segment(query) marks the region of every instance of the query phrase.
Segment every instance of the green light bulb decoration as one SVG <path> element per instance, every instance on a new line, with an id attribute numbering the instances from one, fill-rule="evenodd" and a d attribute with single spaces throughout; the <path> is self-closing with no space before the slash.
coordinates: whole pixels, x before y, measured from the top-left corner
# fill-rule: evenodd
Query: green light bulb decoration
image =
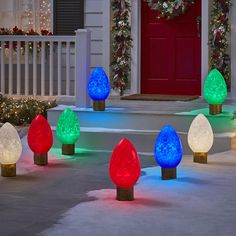
<path id="1" fill-rule="evenodd" d="M 56 127 L 56 135 L 59 140 L 62 144 L 62 154 L 65 155 L 74 155 L 75 151 L 75 144 L 79 138 L 80 136 L 80 125 L 78 119 L 75 114 L 71 109 L 67 108 L 61 114 L 58 120 Z"/>
<path id="2" fill-rule="evenodd" d="M 204 96 L 205 100 L 209 103 L 209 113 L 213 115 L 217 114 L 222 113 L 222 104 L 227 96 L 227 88 L 224 77 L 222 75 L 217 69 L 213 69 L 209 74 L 206 79 L 204 83 Z"/>

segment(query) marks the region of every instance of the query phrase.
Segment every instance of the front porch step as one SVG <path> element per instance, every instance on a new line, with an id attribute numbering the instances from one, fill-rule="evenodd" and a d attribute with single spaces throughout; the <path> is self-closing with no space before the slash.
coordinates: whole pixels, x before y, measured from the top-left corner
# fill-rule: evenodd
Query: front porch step
<path id="1" fill-rule="evenodd" d="M 51 126 L 55 128 L 59 116 L 64 109 L 69 107 L 74 111 L 78 118 L 81 126 L 81 136 L 77 144 L 78 147 L 94 150 L 103 150 L 112 151 L 119 140 L 125 137 L 130 139 L 134 144 L 139 152 L 143 152 L 153 154 L 154 144 L 159 131 L 161 130 L 163 126 L 168 124 L 173 126 L 180 136 L 183 146 L 185 155 L 191 153 L 187 143 L 187 135 L 191 122 L 197 114 L 202 113 L 206 115 L 212 126 L 215 136 L 214 146 L 211 151 L 212 153 L 228 150 L 230 149 L 230 140 L 236 130 L 236 120 L 233 119 L 235 104 L 230 104 L 223 106 L 223 113 L 215 116 L 209 115 L 208 110 L 208 105 L 202 102 L 197 103 L 195 100 L 194 102 L 166 102 L 144 103 L 123 103 L 123 106 L 117 107 L 107 107 L 105 112 L 94 112 L 91 108 L 85 109 L 72 106 L 63 106 L 63 105 L 53 108 L 48 111 L 48 120 Z M 55 137 L 54 147 L 60 147 L 61 145 Z"/>
<path id="2" fill-rule="evenodd" d="M 90 108 L 85 109 L 72 106 L 61 106 L 63 105 L 53 108 L 48 111 L 48 120 L 51 126 L 56 126 L 57 121 L 62 111 L 66 108 L 71 108 L 76 114 L 79 120 L 81 127 L 117 129 L 146 130 L 161 130 L 163 126 L 168 124 L 173 126 L 177 132 L 188 132 L 191 123 L 197 114 L 202 113 L 206 115 L 208 119 L 212 126 L 214 133 L 220 133 L 231 132 L 236 131 L 236 120 L 233 119 L 233 114 L 235 107 L 231 105 L 227 105 L 223 107 L 223 113 L 218 115 L 209 115 L 208 111 L 208 107 L 200 108 L 192 110 L 189 108 L 179 110 L 176 108 L 170 112 L 161 110 L 160 106 L 158 110 L 154 110 L 154 106 L 149 109 L 146 107 L 133 108 L 129 107 L 119 108 L 107 108 L 106 111 L 101 112 L 99 111 L 94 111 Z M 162 109 L 166 109 L 166 107 L 162 108 Z"/>
<path id="3" fill-rule="evenodd" d="M 117 143 L 123 138 L 128 138 L 134 145 L 136 149 L 139 153 L 144 153 L 148 155 L 153 155 L 154 146 L 155 144 L 156 138 L 159 132 L 158 130 L 142 130 L 120 129 L 98 128 L 85 127 L 81 127 L 81 135 L 76 145 L 77 148 L 83 148 L 88 149 L 94 151 L 112 151 Z M 216 153 L 225 151 L 230 150 L 231 146 L 231 139 L 232 133 L 224 133 L 220 134 L 215 134 L 214 140 L 214 144 L 209 153 Z M 192 152 L 189 147 L 187 141 L 187 132 L 179 132 L 179 136 L 181 140 L 183 147 L 184 154 L 191 154 Z M 62 146 L 55 134 L 56 127 L 52 127 L 53 132 L 54 136 L 54 147 L 59 148 Z"/>

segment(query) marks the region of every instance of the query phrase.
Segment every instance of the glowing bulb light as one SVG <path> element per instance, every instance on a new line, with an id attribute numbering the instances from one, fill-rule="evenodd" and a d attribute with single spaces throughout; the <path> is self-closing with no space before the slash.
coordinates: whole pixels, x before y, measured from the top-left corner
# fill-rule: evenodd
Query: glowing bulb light
<path id="1" fill-rule="evenodd" d="M 80 136 L 80 125 L 78 120 L 75 114 L 71 109 L 68 108 L 63 111 L 59 117 L 56 127 L 56 133 L 57 137 L 60 141 L 62 144 L 62 154 L 67 155 L 74 155 L 75 151 L 75 144 L 79 138 Z"/>
<path id="2" fill-rule="evenodd" d="M 209 103 L 210 113 L 211 114 L 217 114 L 222 113 L 222 104 L 227 96 L 227 87 L 224 78 L 220 72 L 216 69 L 213 69 L 209 74 L 206 79 L 204 83 L 204 96 L 205 100 Z"/>
<path id="3" fill-rule="evenodd" d="M 188 143 L 190 147 L 193 152 L 194 160 L 194 162 L 201 163 L 207 163 L 207 154 L 213 145 L 214 137 L 211 125 L 207 119 L 203 114 L 198 114 L 200 115 L 196 116 L 192 122 L 188 132 Z"/>
<path id="4" fill-rule="evenodd" d="M 162 170 L 162 179 L 166 180 L 169 179 L 175 179 L 176 177 L 176 168 L 180 162 L 182 158 L 183 151 L 182 150 L 182 145 L 179 137 L 175 130 L 169 125 L 165 125 L 162 129 L 157 137 L 155 146 L 154 151 L 155 158 L 157 163 L 161 166 Z"/>
<path id="5" fill-rule="evenodd" d="M 48 164 L 48 160 L 47 153 L 52 146 L 53 142 L 53 137 L 51 129 L 49 124 L 45 118 L 41 115 L 39 115 L 35 117 L 35 118 L 32 122 L 29 128 L 28 133 L 28 143 L 30 148 L 34 153 L 34 163 L 38 165 L 44 165 Z"/>
<path id="6" fill-rule="evenodd" d="M 12 177 L 16 176 L 16 163 L 19 159 L 22 152 L 22 146 L 20 138 L 17 131 L 14 126 L 7 122 L 1 127 L 0 132 L 0 155 L 1 171 L 1 175 L 4 177 Z"/>
<path id="7" fill-rule="evenodd" d="M 131 142 L 127 139 L 125 138 L 120 141 L 116 146 L 112 154 L 110 162 L 109 170 L 111 179 L 117 187 L 117 197 L 116 199 L 120 201 L 130 201 L 134 199 L 133 194 L 133 187 L 140 175 L 140 163 L 138 155 L 134 147 Z"/>
<path id="8" fill-rule="evenodd" d="M 98 67 L 94 69 L 90 76 L 88 84 L 88 93 L 91 98 L 94 102 L 93 103 L 93 109 L 96 111 L 104 111 L 105 109 L 105 99 L 109 96 L 110 90 L 110 84 L 107 76 L 103 69 L 100 67 Z"/>

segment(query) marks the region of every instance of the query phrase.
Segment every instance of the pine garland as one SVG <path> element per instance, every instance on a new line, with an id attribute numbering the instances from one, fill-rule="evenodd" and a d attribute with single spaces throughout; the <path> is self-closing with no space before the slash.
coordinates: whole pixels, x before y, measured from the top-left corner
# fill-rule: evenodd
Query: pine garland
<path id="1" fill-rule="evenodd" d="M 113 89 L 118 90 L 121 96 L 122 95 L 128 84 L 130 74 L 131 52 L 132 44 L 131 31 L 130 18 L 131 8 L 129 0 L 113 0 L 112 3 L 113 16 L 112 20 L 113 24 L 112 29 L 112 41 L 113 53 L 111 67 L 112 75 L 111 80 Z"/>
<path id="2" fill-rule="evenodd" d="M 230 57 L 228 53 L 229 49 L 229 33 L 231 27 L 229 21 L 229 14 L 232 4 L 231 0 L 214 0 L 211 9 L 211 16 L 210 27 L 209 34 L 210 32 L 209 41 L 209 45 L 211 49 L 210 62 L 210 70 L 217 68 L 221 72 L 225 79 L 228 88 L 230 88 L 231 81 L 230 80 Z"/>
<path id="3" fill-rule="evenodd" d="M 190 6 L 194 4 L 194 1 L 192 0 L 167 0 L 169 1 L 163 0 L 145 0 L 150 8 L 153 10 L 155 10 L 157 13 L 157 18 L 159 19 L 161 18 L 172 19 L 177 16 L 184 13 Z"/>

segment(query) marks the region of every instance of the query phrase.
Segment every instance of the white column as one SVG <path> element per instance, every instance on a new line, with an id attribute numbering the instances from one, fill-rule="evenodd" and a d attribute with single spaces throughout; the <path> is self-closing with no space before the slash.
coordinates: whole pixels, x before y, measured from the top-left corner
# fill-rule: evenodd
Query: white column
<path id="1" fill-rule="evenodd" d="M 66 45 L 66 95 L 69 96 L 70 94 L 70 42 L 67 42 Z"/>
<path id="2" fill-rule="evenodd" d="M 8 94 L 11 95 L 13 94 L 13 43 L 11 40 L 9 43 L 9 81 Z"/>
<path id="3" fill-rule="evenodd" d="M 133 47 L 131 50 L 131 59 L 132 57 L 131 64 L 131 94 L 140 93 L 140 83 L 141 79 L 140 72 L 141 65 L 140 60 L 140 50 L 141 50 L 140 46 L 140 42 L 141 34 L 140 36 L 141 30 L 141 1 L 134 0 L 132 1 L 131 16 L 131 34 L 133 41 Z"/>
<path id="4" fill-rule="evenodd" d="M 88 80 L 90 73 L 90 65 L 91 37 L 91 33 L 89 30 L 85 29 L 78 29 L 76 32 L 75 56 L 75 98 L 76 100 L 75 105 L 81 107 L 89 107 L 90 105 L 90 99 L 88 95 L 87 88 Z"/>
<path id="5" fill-rule="evenodd" d="M 21 43 L 19 40 L 17 43 L 17 89 L 16 87 L 17 91 L 17 95 L 20 95 L 21 93 Z"/>
<path id="6" fill-rule="evenodd" d="M 27 42 L 25 42 L 25 95 L 28 96 L 29 94 L 29 43 Z"/>
<path id="7" fill-rule="evenodd" d="M 202 90 L 202 94 L 203 96 L 203 91 L 204 81 L 208 73 L 209 62 L 208 59 L 209 55 L 208 50 L 208 44 L 209 26 L 209 1 L 207 0 L 202 0 L 202 24 L 201 22 L 202 30 L 202 36 L 201 41 L 202 47 L 201 52 L 202 50 L 201 67 L 201 78 L 202 82 L 201 83 Z"/>
<path id="8" fill-rule="evenodd" d="M 62 92 L 61 94 L 61 83 L 62 77 L 61 72 L 62 58 L 61 53 L 62 55 L 62 43 L 60 40 L 58 43 L 58 63 L 57 61 L 58 65 L 58 74 L 57 72 L 58 76 L 57 74 L 58 84 L 58 90 L 57 95 L 60 96 L 61 96 Z"/>
<path id="9" fill-rule="evenodd" d="M 107 45 L 110 45 L 110 19 L 111 1 L 109 0 L 103 0 L 103 38 L 103 63 L 102 63 L 104 71 L 105 71 L 108 76 L 109 78 L 110 76 L 110 46 Z"/>
<path id="10" fill-rule="evenodd" d="M 37 43 L 35 40 L 33 43 L 33 96 L 36 96 L 37 94 Z"/>
<path id="11" fill-rule="evenodd" d="M 50 45 L 49 61 L 50 68 L 49 69 L 49 96 L 53 96 L 53 82 L 54 72 L 54 68 L 53 53 L 54 53 L 53 50 L 53 43 L 51 40 Z"/>
<path id="12" fill-rule="evenodd" d="M 46 65 L 45 58 L 46 58 L 45 55 L 45 43 L 43 40 L 41 43 L 42 47 L 41 48 L 41 96 L 45 96 L 45 63 Z"/>
<path id="13" fill-rule="evenodd" d="M 231 11 L 231 21 L 232 25 L 231 38 L 231 89 L 230 98 L 236 100 L 236 70 L 235 72 L 236 64 L 236 4 L 233 4 Z"/>
<path id="14" fill-rule="evenodd" d="M 4 43 L 6 42 L 2 41 L 1 42 L 1 92 L 4 96 L 5 92 L 5 47 Z"/>

